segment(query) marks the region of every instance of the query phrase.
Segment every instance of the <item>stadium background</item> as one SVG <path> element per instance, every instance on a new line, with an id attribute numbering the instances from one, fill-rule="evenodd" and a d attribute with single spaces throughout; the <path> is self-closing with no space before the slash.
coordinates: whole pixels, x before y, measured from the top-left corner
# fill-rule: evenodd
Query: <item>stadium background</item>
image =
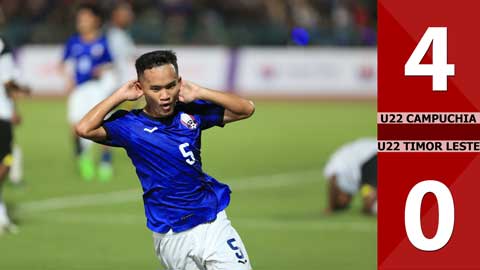
<path id="1" fill-rule="evenodd" d="M 376 264 L 376 219 L 361 215 L 358 199 L 347 211 L 329 217 L 322 214 L 326 199 L 322 169 L 329 155 L 342 144 L 362 136 L 376 136 L 376 1 L 362 0 L 266 0 L 238 1 L 138 0 L 132 2 L 136 16 L 130 31 L 141 52 L 156 48 L 172 48 L 178 52 L 182 77 L 209 87 L 232 91 L 252 97 L 256 101 L 257 111 L 253 118 L 221 129 L 213 129 L 204 133 L 203 144 L 204 170 L 232 186 L 233 194 L 228 213 L 246 245 L 255 269 L 374 269 Z M 11 213 L 22 231 L 17 235 L 7 235 L 0 238 L 0 269 L 156 269 L 160 267 L 153 253 L 151 234 L 145 227 L 140 191 L 132 166 L 122 149 L 114 152 L 115 179 L 109 183 L 83 182 L 76 172 L 68 129 L 63 83 L 55 68 L 61 57 L 61 45 L 74 30 L 74 6 L 81 2 L 97 3 L 107 13 L 114 1 L 55 1 L 51 0 L 11 1 L 0 1 L 0 33 L 16 48 L 15 55 L 22 71 L 22 78 L 33 90 L 32 97 L 18 101 L 24 123 L 15 130 L 16 142 L 22 146 L 24 154 L 25 183 L 21 186 L 6 186 L 5 197 Z"/>

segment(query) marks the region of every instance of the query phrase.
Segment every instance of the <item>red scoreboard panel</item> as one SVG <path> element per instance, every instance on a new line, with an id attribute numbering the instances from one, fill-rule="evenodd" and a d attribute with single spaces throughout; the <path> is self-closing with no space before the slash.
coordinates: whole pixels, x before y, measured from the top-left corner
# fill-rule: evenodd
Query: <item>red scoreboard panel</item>
<path id="1" fill-rule="evenodd" d="M 445 1 L 437 0 L 378 0 L 378 29 L 379 33 L 378 50 L 378 137 L 379 193 L 378 214 L 378 269 L 386 270 L 413 269 L 480 269 L 480 217 L 480 29 L 480 0 Z"/>

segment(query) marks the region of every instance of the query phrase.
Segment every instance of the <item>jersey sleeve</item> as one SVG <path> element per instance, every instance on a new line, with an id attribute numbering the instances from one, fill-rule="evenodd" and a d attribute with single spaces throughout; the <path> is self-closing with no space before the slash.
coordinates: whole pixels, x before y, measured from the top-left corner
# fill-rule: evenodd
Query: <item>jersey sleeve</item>
<path id="1" fill-rule="evenodd" d="M 65 43 L 64 48 L 62 60 L 65 61 L 70 58 L 71 58 L 72 54 L 72 48 L 74 41 L 74 37 L 70 37 L 68 41 Z"/>
<path id="2" fill-rule="evenodd" d="M 105 49 L 100 61 L 102 63 L 109 63 L 113 62 L 113 59 L 110 47 L 110 45 L 106 37 L 102 40 L 104 40 Z"/>
<path id="3" fill-rule="evenodd" d="M 99 143 L 106 145 L 117 147 L 125 147 L 127 143 L 129 136 L 128 124 L 126 120 L 126 115 L 128 111 L 123 110 L 119 110 L 114 113 L 107 119 L 103 121 L 102 125 L 105 130 L 107 134 L 107 137 L 105 141 L 100 141 Z"/>
<path id="4" fill-rule="evenodd" d="M 3 53 L 1 54 L 0 55 L 0 70 L 3 70 L 0 74 L 0 82 L 3 84 L 13 80 L 16 80 L 18 76 L 18 71 L 12 54 L 10 53 Z"/>
<path id="5" fill-rule="evenodd" d="M 7 42 L 2 38 L 0 36 L 0 70 L 3 72 L 0 72 L 0 83 L 4 84 L 8 82 L 8 81 L 15 80 L 18 76 L 18 72 L 17 67 L 14 60 L 13 54 L 11 48 Z"/>
<path id="6" fill-rule="evenodd" d="M 210 128 L 214 126 L 218 126 L 222 127 L 224 126 L 223 121 L 225 108 L 210 102 L 200 100 L 194 102 L 193 106 L 195 111 L 194 113 L 199 116 L 200 120 L 200 126 L 202 130 Z"/>

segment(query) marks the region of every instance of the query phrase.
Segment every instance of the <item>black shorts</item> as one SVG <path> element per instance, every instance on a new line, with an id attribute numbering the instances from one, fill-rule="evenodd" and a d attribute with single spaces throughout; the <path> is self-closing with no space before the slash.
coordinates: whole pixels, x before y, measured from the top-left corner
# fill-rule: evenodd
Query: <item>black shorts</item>
<path id="1" fill-rule="evenodd" d="M 367 184 L 371 186 L 376 188 L 377 186 L 377 154 L 374 155 L 374 156 L 365 162 L 361 168 L 361 186 Z"/>
<path id="2" fill-rule="evenodd" d="M 12 143 L 13 137 L 12 130 L 12 126 L 11 122 L 3 120 L 0 119 L 0 164 L 10 165 L 9 164 L 10 162 L 6 159 L 10 159 L 10 156 L 12 152 Z"/>

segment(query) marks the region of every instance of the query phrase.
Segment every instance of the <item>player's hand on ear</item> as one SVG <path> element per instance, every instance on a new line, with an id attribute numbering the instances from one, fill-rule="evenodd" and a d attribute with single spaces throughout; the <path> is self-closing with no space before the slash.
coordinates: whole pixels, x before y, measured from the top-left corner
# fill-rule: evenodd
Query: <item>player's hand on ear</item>
<path id="1" fill-rule="evenodd" d="M 141 89 L 140 83 L 136 80 L 130 80 L 119 88 L 117 91 L 122 97 L 124 100 L 128 100 L 133 101 L 138 99 L 143 96 L 144 93 Z"/>
<path id="2" fill-rule="evenodd" d="M 183 80 L 181 80 L 180 90 L 179 95 L 179 101 L 185 103 L 189 103 L 199 99 L 200 91 L 201 91 L 201 87 L 191 82 Z"/>

